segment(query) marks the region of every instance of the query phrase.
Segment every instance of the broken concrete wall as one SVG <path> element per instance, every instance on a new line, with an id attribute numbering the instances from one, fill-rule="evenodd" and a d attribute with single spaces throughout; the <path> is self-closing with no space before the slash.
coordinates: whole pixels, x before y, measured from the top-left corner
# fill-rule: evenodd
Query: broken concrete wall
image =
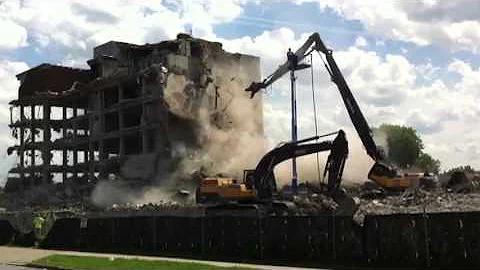
<path id="1" fill-rule="evenodd" d="M 188 183 L 188 176 L 200 170 L 210 174 L 221 172 L 232 175 L 240 176 L 244 169 L 253 167 L 264 151 L 262 98 L 260 94 L 252 101 L 244 90 L 251 82 L 260 80 L 260 63 L 257 57 L 225 52 L 220 44 L 198 39 L 185 35 L 179 35 L 176 40 L 140 46 L 130 44 L 110 42 L 95 49 L 95 57 L 108 57 L 116 59 L 120 68 L 128 67 L 128 71 L 117 72 L 109 70 L 108 76 L 98 77 L 98 82 L 112 80 L 119 76 L 124 79 L 123 84 L 109 83 L 101 84 L 104 88 L 92 102 L 92 110 L 98 112 L 111 111 L 102 118 L 101 114 L 93 123 L 105 121 L 99 126 L 105 129 L 109 122 L 119 121 L 120 136 L 118 154 L 127 157 L 118 176 L 122 179 L 134 179 L 149 183 L 178 186 L 184 189 L 193 189 L 197 183 L 192 182 Z M 127 135 L 123 134 L 122 128 L 130 130 L 139 129 L 139 135 L 132 134 L 138 145 L 133 141 L 127 141 Z M 116 111 L 117 104 L 128 104 L 128 108 L 118 109 L 118 116 L 112 116 L 112 111 Z M 97 64 L 91 67 L 101 71 L 104 61 L 90 61 Z M 111 152 L 103 141 L 104 146 L 98 147 L 108 152 L 106 156 Z M 118 127 L 110 127 L 108 132 L 116 131 Z M 128 151 L 132 148 L 139 147 L 139 151 Z M 108 93 L 111 89 L 119 95 Z M 103 104 L 97 101 L 103 99 Z"/>
<path id="2" fill-rule="evenodd" d="M 259 58 L 250 56 L 228 53 L 222 50 L 221 44 L 195 39 L 188 36 L 182 36 L 178 39 L 169 43 L 153 44 L 142 50 L 142 54 L 136 61 L 139 72 L 143 95 L 166 98 L 151 101 L 145 105 L 142 119 L 147 123 L 162 123 L 160 136 L 155 136 L 156 151 L 167 148 L 174 152 L 179 147 L 195 148 L 201 152 L 206 149 L 206 154 L 213 158 L 213 162 L 225 159 L 221 157 L 215 157 L 218 148 L 226 146 L 227 137 L 236 136 L 254 138 L 240 147 L 236 151 L 232 151 L 230 158 L 243 159 L 235 156 L 244 153 L 244 159 L 249 158 L 249 162 L 236 166 L 235 170 L 244 169 L 248 163 L 252 167 L 261 155 L 257 154 L 252 156 L 250 151 L 245 151 L 245 145 L 259 153 L 263 152 L 263 142 L 259 145 L 263 132 L 263 121 L 262 100 L 261 95 L 251 101 L 244 90 L 251 82 L 260 80 L 260 67 Z M 214 142 L 205 137 L 224 137 L 217 141 L 214 152 L 209 150 Z M 167 110 L 161 110 L 166 104 Z M 216 131 L 225 131 L 223 135 Z"/>

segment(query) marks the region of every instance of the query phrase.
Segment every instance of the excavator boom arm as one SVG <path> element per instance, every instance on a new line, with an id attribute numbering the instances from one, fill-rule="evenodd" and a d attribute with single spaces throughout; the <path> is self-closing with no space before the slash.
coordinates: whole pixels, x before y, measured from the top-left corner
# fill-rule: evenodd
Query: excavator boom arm
<path id="1" fill-rule="evenodd" d="M 294 157 L 298 157 L 324 151 L 330 150 L 332 146 L 332 142 L 328 141 L 317 143 L 312 143 L 299 145 L 295 143 L 288 143 L 272 150 L 263 156 L 257 165 L 250 178 L 244 180 L 257 190 L 259 198 L 263 199 L 267 198 L 271 198 L 272 194 L 276 189 L 276 181 L 273 170 L 277 164 Z"/>
<path id="2" fill-rule="evenodd" d="M 348 112 L 350 118 L 366 150 L 368 155 L 375 161 L 380 159 L 377 149 L 376 145 L 371 134 L 371 130 L 352 93 L 333 57 L 331 50 L 327 50 L 326 59 L 330 69 L 332 81 L 336 84 L 338 88 Z"/>
<path id="3" fill-rule="evenodd" d="M 267 87 L 280 78 L 290 70 L 290 64 L 287 60 L 286 62 L 279 66 L 271 75 L 266 78 L 261 82 L 254 82 L 245 90 L 251 92 L 251 99 L 259 91 Z M 323 44 L 318 33 L 313 33 L 308 39 L 294 54 L 297 60 L 297 62 L 301 62 L 304 58 L 310 54 L 312 50 L 326 50 L 326 48 Z M 312 44 L 314 46 L 312 49 Z"/>
<path id="4" fill-rule="evenodd" d="M 348 143 L 344 133 L 341 129 L 333 141 L 325 141 L 317 143 L 300 144 L 304 140 L 297 142 L 291 142 L 276 148 L 265 154 L 256 166 L 255 170 L 250 174 L 251 178 L 246 178 L 245 181 L 249 185 L 257 190 L 259 198 L 271 198 L 271 196 L 276 189 L 276 180 L 274 174 L 274 169 L 277 164 L 294 157 L 298 157 L 324 151 L 330 151 L 330 153 L 326 167 L 329 173 L 329 182 L 333 191 L 334 188 L 335 190 L 334 183 L 340 183 L 340 180 L 343 173 L 343 166 L 348 154 Z"/>
<path id="5" fill-rule="evenodd" d="M 278 164 L 284 161 L 292 158 L 330 150 L 332 143 L 331 141 L 325 141 L 318 143 L 314 143 L 299 145 L 293 143 L 289 143 L 282 146 L 276 148 L 265 154 L 257 165 L 254 173 L 257 179 L 261 179 Z"/>
<path id="6" fill-rule="evenodd" d="M 323 42 L 318 33 L 313 33 L 308 39 L 295 53 L 297 64 L 312 52 L 316 51 L 325 55 L 328 65 L 326 67 L 331 76 L 332 81 L 336 84 L 338 88 L 348 112 L 350 118 L 368 154 L 373 159 L 378 161 L 382 157 L 378 154 L 377 147 L 372 137 L 370 129 L 353 95 L 346 82 L 344 77 L 334 59 L 332 54 L 332 50 L 328 49 Z M 263 81 L 259 83 L 255 82 L 250 85 L 246 90 L 251 92 L 251 97 L 260 90 L 267 87 L 289 71 L 291 67 L 289 61 L 287 61 Z"/>

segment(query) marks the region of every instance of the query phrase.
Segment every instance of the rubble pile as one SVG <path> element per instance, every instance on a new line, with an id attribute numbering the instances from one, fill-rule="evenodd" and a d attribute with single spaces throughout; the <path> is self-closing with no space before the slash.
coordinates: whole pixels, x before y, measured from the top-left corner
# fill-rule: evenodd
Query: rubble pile
<path id="1" fill-rule="evenodd" d="M 124 211 L 162 211 L 177 210 L 179 209 L 188 207 L 189 205 L 173 201 L 161 201 L 156 203 L 138 204 L 127 203 L 123 204 L 113 204 L 112 206 L 105 209 L 107 211 L 121 212 Z"/>
<path id="2" fill-rule="evenodd" d="M 404 213 L 424 213 L 447 212 L 455 212 L 480 211 L 480 192 L 466 193 L 458 193 L 446 192 L 440 189 L 431 191 L 428 191 L 421 189 L 411 192 L 407 191 L 399 196 L 390 196 L 380 199 L 360 199 L 360 206 L 354 218 L 361 223 L 365 215 L 370 214 L 382 215 Z"/>
<path id="3" fill-rule="evenodd" d="M 338 206 L 332 198 L 322 194 L 314 194 L 310 196 L 295 196 L 293 199 L 294 207 L 291 211 L 291 214 L 300 215 L 316 214 L 334 211 Z"/>

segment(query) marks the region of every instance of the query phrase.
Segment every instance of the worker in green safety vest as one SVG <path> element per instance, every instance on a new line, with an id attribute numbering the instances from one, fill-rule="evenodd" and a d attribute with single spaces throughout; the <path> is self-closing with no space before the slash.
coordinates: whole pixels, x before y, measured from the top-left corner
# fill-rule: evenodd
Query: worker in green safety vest
<path id="1" fill-rule="evenodd" d="M 44 227 L 45 220 L 44 218 L 40 216 L 36 216 L 33 220 L 33 225 L 35 237 L 37 239 L 41 239 L 43 235 L 43 225 Z"/>

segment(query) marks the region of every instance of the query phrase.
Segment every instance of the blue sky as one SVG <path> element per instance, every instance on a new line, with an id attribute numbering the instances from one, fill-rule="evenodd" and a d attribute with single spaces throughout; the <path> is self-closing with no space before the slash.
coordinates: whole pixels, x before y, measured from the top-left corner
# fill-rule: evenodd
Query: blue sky
<path id="1" fill-rule="evenodd" d="M 0 112 L 0 145 L 12 144 L 8 131 L 8 100 L 15 98 L 18 85 L 13 75 L 44 62 L 85 67 L 94 46 L 112 40 L 143 44 L 174 38 L 177 33 L 192 30 L 193 36 L 222 42 L 226 50 L 261 56 L 263 76 L 267 75 L 284 60 L 288 47 L 298 48 L 312 32 L 319 32 L 327 45 L 333 49 L 336 58 L 371 125 L 378 125 L 385 122 L 413 126 L 423 137 L 426 152 L 441 160 L 445 169 L 468 163 L 480 168 L 480 132 L 475 128 L 480 112 L 478 87 L 480 83 L 480 19 L 472 15 L 479 5 L 472 0 L 418 1 L 350 1 L 321 0 L 289 1 L 208 0 L 188 1 L 66 1 L 50 2 L 25 0 L 21 2 L 13 1 L 0 2 L 0 25 L 3 31 L 0 41 L 0 90 L 2 94 Z M 354 144 L 358 142 L 339 97 L 317 57 L 314 62 L 315 78 L 319 101 L 319 128 L 326 131 L 345 128 Z M 275 84 L 272 92 L 265 95 L 265 133 L 274 141 L 289 140 L 289 113 L 288 82 L 284 79 Z M 313 125 L 309 74 L 305 71 L 299 73 L 300 136 L 312 135 Z"/>

